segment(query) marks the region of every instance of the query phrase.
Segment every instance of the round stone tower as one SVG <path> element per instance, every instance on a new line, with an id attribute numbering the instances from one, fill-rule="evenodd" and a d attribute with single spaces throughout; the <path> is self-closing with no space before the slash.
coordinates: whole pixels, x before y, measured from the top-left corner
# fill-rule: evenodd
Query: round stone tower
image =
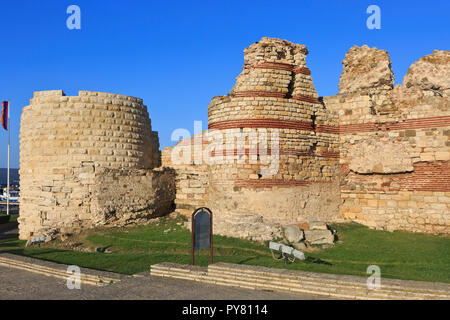
<path id="1" fill-rule="evenodd" d="M 86 91 L 80 91 L 78 96 L 65 96 L 61 90 L 35 92 L 29 106 L 23 108 L 21 120 L 20 145 L 20 216 L 19 221 L 20 238 L 25 239 L 46 229 L 88 225 L 92 223 L 93 207 L 90 202 L 98 181 L 95 180 L 100 168 L 123 169 L 151 169 L 159 166 L 159 145 L 157 132 L 151 132 L 151 124 L 147 110 L 141 99 L 115 94 Z"/>
<path id="2" fill-rule="evenodd" d="M 284 223 L 304 222 L 312 214 L 329 222 L 338 216 L 339 188 L 337 180 L 339 154 L 337 116 L 327 110 L 318 98 L 306 61 L 307 49 L 304 45 L 296 44 L 283 40 L 265 37 L 245 50 L 245 61 L 242 73 L 237 78 L 236 84 L 228 95 L 213 98 L 208 108 L 208 130 L 218 130 L 223 136 L 223 150 L 213 150 L 213 158 L 220 158 L 210 166 L 209 205 L 217 214 L 218 218 L 231 214 L 235 216 L 250 214 L 262 215 L 264 219 Z"/>

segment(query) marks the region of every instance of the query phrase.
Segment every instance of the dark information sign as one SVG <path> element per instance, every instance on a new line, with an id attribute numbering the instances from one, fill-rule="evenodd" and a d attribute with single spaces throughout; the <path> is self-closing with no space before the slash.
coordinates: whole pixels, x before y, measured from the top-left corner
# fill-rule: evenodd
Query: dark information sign
<path id="1" fill-rule="evenodd" d="M 212 212 L 207 208 L 203 207 L 195 210 L 192 215 L 191 219 L 192 223 L 192 248 L 191 252 L 192 260 L 192 265 L 194 265 L 194 251 L 203 249 L 210 248 L 210 255 L 211 265 L 213 262 L 213 245 L 212 238 L 213 230 L 212 226 L 213 219 Z"/>
<path id="2" fill-rule="evenodd" d="M 198 250 L 206 248 L 210 248 L 211 244 L 210 242 L 211 234 L 210 215 L 207 211 L 203 211 L 198 212 L 194 217 L 194 250 Z"/>

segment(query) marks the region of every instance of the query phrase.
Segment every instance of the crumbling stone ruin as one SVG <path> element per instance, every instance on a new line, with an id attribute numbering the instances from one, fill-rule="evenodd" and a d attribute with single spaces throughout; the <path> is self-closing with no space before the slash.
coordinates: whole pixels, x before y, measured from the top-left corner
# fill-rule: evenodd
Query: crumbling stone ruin
<path id="1" fill-rule="evenodd" d="M 322 221 L 318 220 L 316 216 L 312 216 L 309 222 L 302 223 L 301 225 L 288 225 L 284 227 L 284 231 L 283 235 L 285 241 L 293 246 L 296 250 L 303 250 L 308 247 L 315 246 L 319 246 L 323 248 L 328 248 L 333 246 L 336 239 L 336 230 L 335 230 Z"/>
<path id="2" fill-rule="evenodd" d="M 208 129 L 215 135 L 232 137 L 241 135 L 246 142 L 240 149 L 233 141 L 226 140 L 210 149 L 211 140 L 205 135 L 180 142 L 175 148 L 166 148 L 163 152 L 163 165 L 175 167 L 178 176 L 183 176 L 188 179 L 177 180 L 176 208 L 179 212 L 190 215 L 196 206 L 207 205 L 214 213 L 214 233 L 260 240 L 266 240 L 282 235 L 281 225 L 302 221 L 312 214 L 326 221 L 333 221 L 338 217 L 339 197 L 339 170 L 338 119 L 336 114 L 329 112 L 319 100 L 312 81 L 311 72 L 306 65 L 307 50 L 305 46 L 267 37 L 245 49 L 245 61 L 242 73 L 237 78 L 236 84 L 227 96 L 214 97 L 208 108 Z M 197 165 L 194 160 L 190 166 L 169 164 L 165 159 L 177 158 L 179 152 L 190 153 L 186 146 L 192 149 L 192 158 L 211 157 L 209 165 Z M 264 133 L 267 137 L 267 150 L 251 144 L 256 141 L 261 142 Z M 215 159 L 231 155 L 227 161 Z M 279 143 L 272 143 L 276 137 Z M 263 157 L 269 158 L 264 164 Z"/>
<path id="3" fill-rule="evenodd" d="M 37 92 L 22 112 L 20 142 L 20 183 L 21 187 L 19 229 L 20 239 L 27 239 L 33 236 L 60 233 L 71 233 L 96 226 L 105 225 L 122 225 L 131 222 L 145 221 L 149 218 L 163 215 L 171 212 L 175 193 L 174 172 L 168 168 L 160 168 L 159 145 L 157 133 L 152 131 L 148 112 L 141 99 L 120 95 L 86 91 L 80 91 L 78 96 L 65 96 L 61 90 Z"/>
<path id="4" fill-rule="evenodd" d="M 391 62 L 388 54 L 386 50 L 378 50 L 375 48 L 370 48 L 366 45 L 359 47 L 354 45 L 347 53 L 343 62 L 343 70 L 340 78 L 339 89 L 339 93 L 342 94 L 358 91 L 367 90 L 388 90 L 393 88 L 394 84 L 394 75 L 391 66 Z"/>
<path id="5" fill-rule="evenodd" d="M 325 106 L 339 115 L 340 171 L 341 195 L 340 216 L 344 218 L 354 220 L 372 227 L 390 230 L 450 234 L 450 103 L 449 99 L 450 81 L 450 51 L 436 51 L 420 59 L 411 66 L 403 80 L 403 85 L 392 86 L 393 74 L 389 66 L 391 62 L 385 51 L 364 47 L 352 47 L 345 59 L 343 74 L 339 87 L 342 91 L 337 95 L 323 98 Z M 357 85 L 351 76 L 347 76 L 353 70 L 364 70 L 366 80 Z"/>
<path id="6" fill-rule="evenodd" d="M 152 132 L 147 110 L 140 99 L 112 94 L 81 91 L 79 97 L 67 97 L 60 91 L 37 92 L 23 112 L 21 130 L 21 200 L 20 237 L 24 239 L 51 229 L 74 231 L 98 225 L 121 225 L 132 222 L 144 222 L 153 217 L 174 211 L 189 217 L 196 208 L 207 205 L 214 213 L 214 233 L 262 241 L 285 237 L 287 232 L 299 237 L 298 226 L 308 221 L 319 221 L 303 233 L 303 241 L 331 244 L 334 237 L 325 223 L 345 220 L 354 221 L 379 229 L 450 234 L 450 110 L 449 106 L 450 52 L 437 50 L 413 63 L 401 85 L 395 86 L 389 55 L 385 50 L 354 46 L 345 56 L 338 95 L 320 98 L 316 92 L 306 60 L 307 47 L 289 41 L 265 37 L 244 50 L 244 67 L 229 95 L 213 97 L 208 108 L 208 130 L 165 149 L 160 154 L 157 133 Z"/>
<path id="7" fill-rule="evenodd" d="M 436 51 L 413 64 L 404 79 L 404 85 L 394 87 L 394 77 L 387 51 L 365 46 L 351 48 L 345 57 L 337 95 L 318 99 L 306 61 L 307 50 L 305 46 L 278 39 L 264 38 L 245 50 L 245 61 L 243 69 L 229 95 L 213 98 L 208 110 L 209 129 L 247 131 L 253 128 L 279 129 L 279 169 L 275 175 L 261 175 L 262 164 L 249 164 L 250 156 L 258 156 L 258 151 L 246 146 L 243 155 L 237 155 L 231 164 L 198 165 L 193 161 L 188 165 L 179 166 L 166 162 L 177 148 L 187 152 L 191 147 L 192 154 L 209 152 L 207 134 L 180 142 L 176 147 L 163 149 L 163 164 L 174 167 L 177 173 L 177 186 L 176 207 L 178 212 L 188 215 L 198 206 L 208 206 L 216 213 L 215 233 L 259 240 L 283 236 L 283 225 L 293 225 L 306 222 L 312 215 L 327 223 L 344 219 L 356 221 L 371 227 L 381 229 L 450 234 L 450 111 L 449 104 L 450 58 L 448 51 Z M 238 157 L 244 158 L 243 164 L 238 164 Z"/>

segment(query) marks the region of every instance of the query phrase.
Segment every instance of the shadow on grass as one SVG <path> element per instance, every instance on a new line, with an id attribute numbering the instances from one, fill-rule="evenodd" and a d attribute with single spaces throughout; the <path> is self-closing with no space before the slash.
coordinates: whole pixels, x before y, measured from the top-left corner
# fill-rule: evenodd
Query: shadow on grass
<path id="1" fill-rule="evenodd" d="M 308 257 L 305 258 L 305 262 L 309 263 L 322 264 L 330 266 L 332 266 L 332 264 L 326 261 L 322 260 L 321 259 L 308 256 Z"/>
<path id="2" fill-rule="evenodd" d="M 13 246 L 9 243 L 0 243 L 0 248 L 3 248 L 1 247 L 6 248 L 11 247 Z M 1 251 L 0 252 L 4 252 L 7 250 L 3 250 Z M 4 240 L 8 240 L 6 239 L 1 239 Z"/>
<path id="3" fill-rule="evenodd" d="M 110 244 L 104 247 L 98 247 L 96 248 L 96 252 L 104 253 L 102 252 L 104 252 L 109 248 L 113 246 L 114 245 Z"/>
<path id="4" fill-rule="evenodd" d="M 256 256 L 252 256 L 254 257 L 249 257 L 238 262 L 236 263 L 239 264 L 244 264 L 250 261 L 259 258 Z"/>
<path id="5" fill-rule="evenodd" d="M 28 249 L 15 249 L 5 250 L 1 251 L 4 252 L 18 255 L 30 257 L 39 257 L 40 255 L 44 255 L 63 252 L 64 251 L 53 249 L 40 249 L 39 252 L 30 252 L 29 249 L 34 249 L 34 248 L 30 248 Z M 40 248 L 35 248 L 37 249 L 39 249 Z M 45 260 L 45 258 L 42 259 Z"/>
<path id="6" fill-rule="evenodd" d="M 11 221 L 1 224 L 0 225 L 0 232 L 6 232 L 10 230 L 18 228 L 18 223 L 15 221 Z"/>

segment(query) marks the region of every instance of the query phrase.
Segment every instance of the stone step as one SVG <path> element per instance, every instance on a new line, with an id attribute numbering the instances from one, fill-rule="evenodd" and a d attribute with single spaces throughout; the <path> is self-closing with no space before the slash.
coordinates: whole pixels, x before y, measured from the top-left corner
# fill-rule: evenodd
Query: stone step
<path id="1" fill-rule="evenodd" d="M 366 297 L 366 293 L 356 292 L 353 290 L 348 292 L 333 290 L 328 289 L 322 291 L 320 286 L 315 285 L 296 287 L 288 286 L 287 288 L 286 284 L 281 282 L 268 284 L 264 283 L 257 283 L 246 280 L 228 279 L 224 277 L 199 276 L 178 272 L 159 270 L 151 271 L 151 276 L 156 276 L 188 280 L 201 281 L 201 282 L 219 285 L 239 287 L 250 289 L 270 290 L 290 292 L 308 293 L 311 294 L 349 299 L 358 299 L 369 298 L 373 299 L 398 298 L 397 296 L 393 297 L 385 294 L 380 294 L 370 297 Z"/>
<path id="2" fill-rule="evenodd" d="M 196 281 L 203 282 L 207 282 L 214 283 L 214 281 L 209 279 L 207 275 L 190 274 L 186 273 L 159 270 L 155 270 L 150 272 L 150 276 L 163 277 L 168 278 L 172 278 L 186 280 Z"/>
<path id="3" fill-rule="evenodd" d="M 212 276 L 215 274 L 227 274 L 240 276 L 244 273 L 246 277 L 253 278 L 257 278 L 265 275 L 264 279 L 271 278 L 282 278 L 286 280 L 293 281 L 299 280 L 300 281 L 305 281 L 308 283 L 317 283 L 331 285 L 360 287 L 361 288 L 368 288 L 365 279 L 361 281 L 343 281 L 332 279 L 321 278 L 319 273 L 314 276 L 309 274 L 305 275 L 291 275 L 281 272 L 274 273 L 248 270 L 237 268 L 231 268 L 214 265 L 210 265 L 208 269 L 208 274 Z M 409 293 L 407 292 L 434 295 L 449 296 L 449 292 L 442 290 L 438 290 L 430 288 L 410 288 L 403 286 L 388 285 L 382 284 L 382 290 L 389 290 L 394 292 L 398 291 L 402 293 Z M 296 272 L 302 272 L 301 270 Z"/>
<path id="4" fill-rule="evenodd" d="M 21 261 L 17 261 L 10 259 L 0 257 L 0 265 L 11 267 L 27 271 L 45 275 L 52 276 L 63 279 L 67 279 L 70 275 L 65 270 L 61 270 L 47 267 L 35 264 L 33 264 Z M 121 280 L 110 278 L 84 274 L 80 274 L 80 279 L 81 283 L 93 285 L 100 286 L 106 285 L 112 282 L 116 282 Z"/>
<path id="5" fill-rule="evenodd" d="M 438 298 L 446 299 L 449 296 L 438 292 L 427 293 L 421 292 L 405 291 L 400 289 L 396 290 L 382 288 L 374 290 L 369 290 L 366 285 L 356 285 L 352 283 L 348 283 L 342 282 L 334 284 L 330 283 L 323 283 L 318 280 L 316 281 L 308 279 L 296 280 L 290 280 L 284 279 L 276 280 L 258 277 L 250 277 L 246 275 L 244 281 L 233 275 L 229 275 L 222 273 L 209 273 L 208 278 L 217 282 L 223 282 L 241 284 L 245 284 L 246 287 L 250 286 L 256 289 L 278 289 L 284 291 L 292 291 L 312 293 L 338 296 L 344 298 L 354 298 L 393 299 L 415 299 Z"/>
<path id="6" fill-rule="evenodd" d="M 285 291 L 292 291 L 293 289 L 297 289 L 297 291 L 303 291 L 314 292 L 317 294 L 343 293 L 342 294 L 347 290 L 353 293 L 357 291 L 359 295 L 366 295 L 367 288 L 348 285 L 329 285 L 331 284 L 324 285 L 323 283 L 311 281 L 291 281 L 287 282 L 286 280 L 273 280 L 255 277 L 250 278 L 246 276 L 244 281 L 233 276 L 229 276 L 222 274 L 208 274 L 209 278 L 217 281 L 242 282 L 253 285 L 256 288 L 260 288 L 279 289 Z M 344 295 L 354 297 L 356 294 L 348 294 Z"/>
<path id="7" fill-rule="evenodd" d="M 447 284 L 435 284 L 445 289 L 441 290 L 434 289 L 434 283 L 413 282 L 419 287 L 411 287 L 411 282 L 400 280 L 388 280 L 389 284 L 375 290 L 369 290 L 366 283 L 366 279 L 362 277 L 320 274 L 294 270 L 276 269 L 256 266 L 238 265 L 223 263 L 214 264 L 209 266 L 206 273 L 206 268 L 195 267 L 184 265 L 162 263 L 151 267 L 151 275 L 191 280 L 227 286 L 234 286 L 243 288 L 265 290 L 305 293 L 337 298 L 352 299 L 450 299 L 450 290 L 446 290 Z M 397 281 L 405 285 L 391 283 Z"/>
<path id="8" fill-rule="evenodd" d="M 234 270 L 227 268 L 219 268 L 210 266 L 207 273 L 211 275 L 216 274 L 227 274 L 231 275 L 242 276 L 244 273 L 246 277 L 254 278 L 277 279 L 283 279 L 291 281 L 301 280 L 312 281 L 316 280 L 321 282 L 319 283 L 334 284 L 347 284 L 350 282 L 346 282 L 332 279 L 327 279 L 308 276 L 307 275 L 303 276 L 299 275 L 293 276 L 286 274 L 278 273 L 280 274 L 275 274 L 260 272 L 255 272 L 243 270 Z M 361 285 L 366 285 L 366 282 L 362 282 Z"/>

